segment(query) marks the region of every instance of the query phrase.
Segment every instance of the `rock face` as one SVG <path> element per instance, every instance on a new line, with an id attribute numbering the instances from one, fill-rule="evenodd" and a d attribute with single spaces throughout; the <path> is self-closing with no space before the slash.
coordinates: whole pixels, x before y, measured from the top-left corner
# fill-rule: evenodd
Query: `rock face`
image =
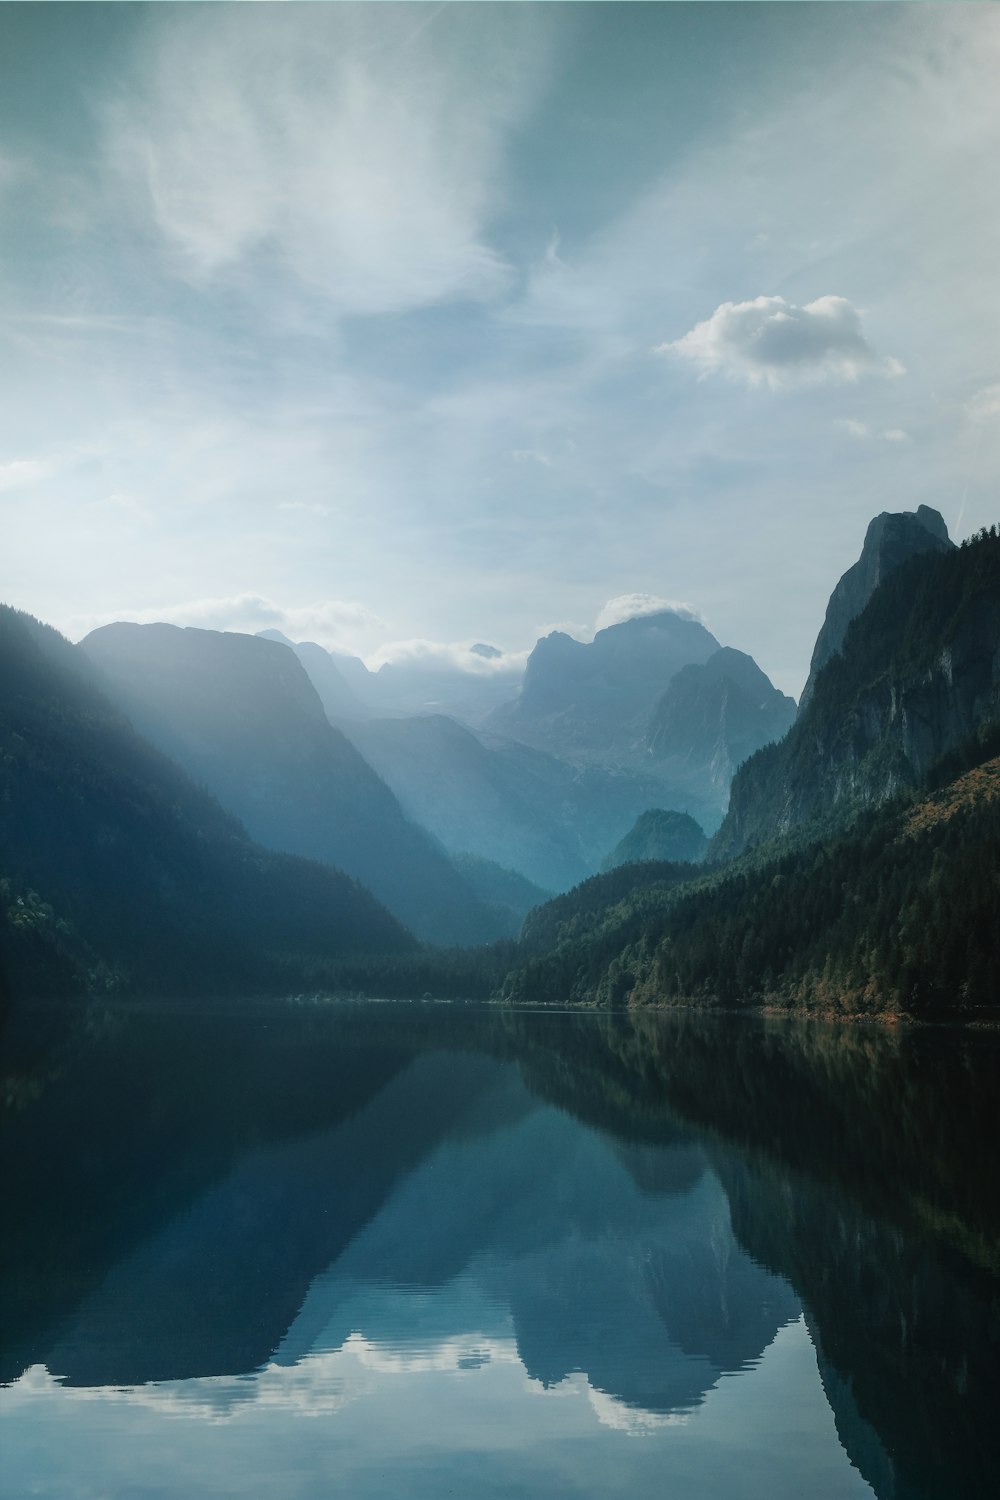
<path id="1" fill-rule="evenodd" d="M 882 513 L 870 522 L 860 558 L 839 580 L 830 598 L 824 622 L 816 641 L 807 681 L 801 697 L 800 710 L 804 709 L 812 695 L 818 673 L 830 658 L 842 649 L 848 626 L 861 612 L 880 583 L 909 557 L 926 551 L 947 551 L 953 549 L 944 520 L 937 511 L 922 504 L 916 512 Z"/>
<path id="2" fill-rule="evenodd" d="M 845 634 L 842 651 L 831 657 L 817 676 L 813 692 L 786 739 L 755 754 L 735 776 L 728 815 L 709 849 L 710 858 L 728 858 L 813 820 L 842 825 L 861 807 L 876 806 L 905 788 L 917 786 L 935 761 L 1000 717 L 1000 536 L 985 533 L 960 549 L 932 546 L 902 563 L 883 580 Z"/>
<path id="3" fill-rule="evenodd" d="M 699 665 L 687 665 L 675 675 L 654 711 L 649 730 L 649 750 L 654 762 L 699 769 L 725 799 L 736 768 L 761 746 L 781 738 L 795 720 L 795 701 L 778 691 L 749 655 L 725 646 Z"/>
<path id="4" fill-rule="evenodd" d="M 139 730 L 213 792 L 262 845 L 329 863 L 363 881 L 417 936 L 440 943 L 474 943 L 494 937 L 489 915 L 431 837 L 406 819 L 394 795 L 345 736 L 331 725 L 297 655 L 280 643 L 251 636 L 158 625 L 115 624 L 96 630 L 81 645 L 104 673 L 114 697 Z"/>
<path id="5" fill-rule="evenodd" d="M 626 620 L 598 632 L 591 644 L 584 644 L 559 631 L 539 640 L 529 658 L 519 698 L 495 711 L 488 724 L 496 732 L 570 760 L 587 763 L 630 755 L 643 740 L 649 716 L 674 675 L 689 664 L 705 662 L 720 646 L 701 623 L 671 611 Z"/>
<path id="6" fill-rule="evenodd" d="M 695 820 L 686 814 L 660 809 L 650 809 L 642 814 L 633 827 L 605 859 L 602 865 L 602 873 L 625 864 L 648 861 L 697 862 L 704 856 L 708 841 L 703 831 Z"/>

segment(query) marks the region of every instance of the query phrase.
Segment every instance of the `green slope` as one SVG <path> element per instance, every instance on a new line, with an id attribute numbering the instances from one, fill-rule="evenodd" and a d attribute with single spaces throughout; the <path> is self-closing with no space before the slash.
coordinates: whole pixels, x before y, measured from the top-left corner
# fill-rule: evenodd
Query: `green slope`
<path id="1" fill-rule="evenodd" d="M 415 949 L 417 943 L 361 885 L 341 872 L 310 861 L 271 853 L 252 843 L 242 827 L 168 759 L 142 739 L 104 697 L 88 660 L 54 631 L 9 608 L 0 607 L 0 965 L 9 997 L 116 990 L 182 994 L 273 990 L 294 983 L 303 961 Z"/>

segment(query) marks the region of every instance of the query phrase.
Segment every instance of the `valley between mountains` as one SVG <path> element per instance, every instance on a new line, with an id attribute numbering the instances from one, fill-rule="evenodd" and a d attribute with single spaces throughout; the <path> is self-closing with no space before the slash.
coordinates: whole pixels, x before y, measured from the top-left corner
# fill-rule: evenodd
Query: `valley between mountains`
<path id="1" fill-rule="evenodd" d="M 832 595 L 800 705 L 774 687 L 760 664 L 683 610 L 641 614 L 601 630 L 587 643 L 557 631 L 538 641 L 519 681 L 484 643 L 474 671 L 398 662 L 377 672 L 307 641 L 122 622 L 97 629 L 76 646 L 24 613 L 0 610 L 0 981 L 9 1014 L 51 997 L 330 994 L 488 996 L 526 1003 L 762 1005 L 848 1015 L 986 1015 L 1000 988 L 1000 543 L 995 526 L 955 546 L 936 510 L 880 514 Z"/>

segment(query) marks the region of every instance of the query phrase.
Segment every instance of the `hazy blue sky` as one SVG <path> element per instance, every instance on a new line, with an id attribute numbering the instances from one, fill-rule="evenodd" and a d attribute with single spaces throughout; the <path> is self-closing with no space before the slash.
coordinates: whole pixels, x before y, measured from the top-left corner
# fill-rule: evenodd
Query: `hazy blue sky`
<path id="1" fill-rule="evenodd" d="M 1 596 L 76 635 L 107 618 L 157 618 L 240 629 L 278 628 L 381 659 L 404 651 L 483 640 L 517 653 L 554 622 L 591 630 L 607 600 L 631 593 L 690 603 L 723 641 L 751 651 L 782 688 L 798 692 L 832 583 L 854 557 L 874 512 L 934 504 L 959 536 L 997 519 L 1000 457 L 1000 7 L 982 4 L 567 4 L 0 5 L 0 416 Z"/>

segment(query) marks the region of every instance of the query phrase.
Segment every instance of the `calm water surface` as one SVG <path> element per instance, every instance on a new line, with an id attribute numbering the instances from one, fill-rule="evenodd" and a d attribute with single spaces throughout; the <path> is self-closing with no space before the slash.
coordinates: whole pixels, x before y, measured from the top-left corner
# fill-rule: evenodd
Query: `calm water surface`
<path id="1" fill-rule="evenodd" d="M 47 1023 L 47 1037 L 15 1036 L 0 1154 L 4 1194 L 0 1494 L 70 1500 L 170 1500 L 174 1497 L 610 1497 L 974 1500 L 997 1492 L 1000 1325 L 997 1170 L 1000 1064 L 995 1036 L 938 1031 L 907 1035 L 731 1019 L 536 1014 L 450 1006 L 355 1005 L 204 1014 L 131 1010 Z"/>

